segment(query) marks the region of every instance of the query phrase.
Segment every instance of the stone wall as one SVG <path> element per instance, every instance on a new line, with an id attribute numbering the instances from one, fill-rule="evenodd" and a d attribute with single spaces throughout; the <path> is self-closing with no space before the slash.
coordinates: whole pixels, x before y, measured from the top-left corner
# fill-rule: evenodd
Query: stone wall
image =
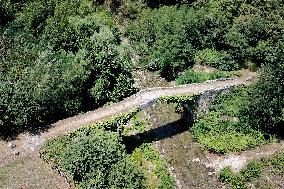
<path id="1" fill-rule="evenodd" d="M 199 95 L 195 104 L 195 110 L 190 109 L 190 108 L 187 104 L 183 104 L 183 119 L 188 123 L 192 124 L 194 121 L 194 120 L 204 116 L 208 114 L 209 112 L 210 105 L 214 102 L 217 96 L 217 95 L 227 93 L 231 91 L 234 87 L 235 86 L 232 86 L 223 88 L 218 89 L 210 90 L 204 92 Z"/>

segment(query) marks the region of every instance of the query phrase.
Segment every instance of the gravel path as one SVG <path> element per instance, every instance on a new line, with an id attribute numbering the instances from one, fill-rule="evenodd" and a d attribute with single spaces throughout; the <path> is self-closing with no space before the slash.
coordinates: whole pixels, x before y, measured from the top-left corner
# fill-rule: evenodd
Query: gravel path
<path id="1" fill-rule="evenodd" d="M 32 135 L 28 133 L 24 133 L 19 135 L 16 140 L 12 141 L 16 146 L 15 150 L 19 151 L 20 154 L 17 156 L 27 156 L 27 154 L 36 152 L 43 142 L 47 140 L 55 137 L 59 135 L 67 133 L 75 130 L 80 127 L 114 116 L 124 113 L 134 108 L 138 107 L 142 107 L 147 103 L 155 100 L 161 96 L 172 95 L 178 95 L 194 93 L 202 93 L 209 90 L 218 90 L 229 87 L 233 86 L 249 84 L 249 80 L 238 78 L 222 80 L 209 81 L 204 83 L 187 85 L 172 87 L 151 88 L 149 89 L 143 90 L 117 103 L 114 103 L 110 105 L 104 106 L 93 111 L 86 112 L 86 113 L 65 119 L 59 121 L 55 123 L 47 130 L 37 135 Z M 0 165 L 12 159 L 14 155 L 12 154 L 16 151 L 12 151 L 7 145 L 2 144 L 5 147 L 0 149 L 2 155 L 3 154 L 0 158 Z M 4 141 L 0 142 L 0 146 Z"/>
<path id="2" fill-rule="evenodd" d="M 134 108 L 142 107 L 149 102 L 153 101 L 157 99 L 161 96 L 174 95 L 178 95 L 194 93 L 202 93 L 209 90 L 218 90 L 232 86 L 243 85 L 250 83 L 244 79 L 234 78 L 236 79 L 224 80 L 210 81 L 205 83 L 197 84 L 186 85 L 174 87 L 152 88 L 141 91 L 134 95 L 127 98 L 122 101 L 106 106 L 97 109 L 83 114 L 62 120 L 52 125 L 52 126 L 48 131 L 41 134 L 41 139 L 48 139 L 57 136 L 61 134 L 67 133 L 80 127 L 85 125 L 90 124 L 103 119 L 121 114 L 126 112 Z"/>
<path id="3" fill-rule="evenodd" d="M 119 102 L 108 105 L 89 112 L 62 120 L 52 124 L 50 128 L 40 134 L 32 135 L 29 133 L 21 133 L 15 140 L 7 142 L 7 141 L 0 140 L 0 150 L 1 154 L 0 159 L 0 168 L 4 170 L 11 165 L 13 165 L 17 162 L 23 162 L 16 172 L 11 170 L 14 173 L 2 173 L 2 176 L 6 176 L 11 179 L 22 173 L 26 175 L 33 174 L 41 175 L 38 179 L 37 183 L 46 183 L 41 186 L 45 188 L 45 184 L 52 183 L 54 184 L 50 184 L 51 188 L 66 188 L 67 182 L 61 178 L 56 178 L 59 176 L 55 173 L 48 173 L 47 168 L 41 168 L 47 165 L 40 159 L 38 151 L 41 145 L 47 140 L 55 137 L 59 135 L 74 131 L 80 127 L 114 116 L 121 114 L 138 107 L 143 108 L 148 103 L 157 100 L 160 96 L 189 94 L 196 93 L 202 93 L 209 90 L 218 90 L 233 86 L 250 84 L 251 83 L 244 78 L 234 78 L 234 79 L 210 81 L 199 84 L 195 84 L 173 87 L 152 88 L 143 90 Z M 27 185 L 28 188 L 38 187 L 25 178 L 19 180 L 15 188 L 19 188 Z M 6 189 L 5 184 L 2 184 Z M 33 166 L 33 169 L 29 168 Z M 0 183 L 1 185 L 1 177 L 0 179 Z M 10 187 L 8 183 L 7 187 Z M 34 164 L 30 163 L 34 162 Z"/>
<path id="4" fill-rule="evenodd" d="M 6 168 L 19 162 L 24 162 L 16 169 L 20 169 L 16 172 L 6 173 L 1 177 L 12 175 L 10 179 L 14 178 L 13 174 L 20 175 L 19 173 L 30 174 L 37 174 L 39 179 L 37 183 L 41 181 L 45 184 L 41 186 L 44 188 L 46 184 L 51 186 L 51 188 L 67 188 L 68 184 L 63 178 L 59 178 L 56 172 L 46 171 L 50 169 L 39 157 L 38 151 L 41 145 L 47 140 L 55 137 L 59 135 L 74 131 L 80 127 L 117 115 L 121 114 L 138 107 L 143 108 L 148 103 L 157 100 L 160 96 L 189 94 L 196 93 L 203 93 L 210 90 L 219 90 L 234 86 L 250 84 L 251 80 L 246 77 L 238 78 L 223 80 L 210 81 L 203 83 L 172 87 L 163 87 L 146 89 L 119 102 L 105 106 L 89 112 L 62 120 L 55 123 L 47 130 L 37 135 L 32 135 L 28 133 L 22 133 L 15 140 L 8 142 L 0 140 L 0 150 L 1 154 L 0 159 L 0 169 L 5 170 Z M 234 171 L 238 171 L 251 160 L 275 154 L 279 150 L 284 149 L 283 142 L 279 143 L 269 144 L 256 149 L 246 151 L 240 154 L 229 154 L 224 156 L 220 156 L 213 154 L 208 154 L 206 158 L 207 159 L 203 164 L 217 171 L 226 166 L 232 166 Z M 30 180 L 20 179 L 15 189 L 26 185 L 29 186 Z"/>

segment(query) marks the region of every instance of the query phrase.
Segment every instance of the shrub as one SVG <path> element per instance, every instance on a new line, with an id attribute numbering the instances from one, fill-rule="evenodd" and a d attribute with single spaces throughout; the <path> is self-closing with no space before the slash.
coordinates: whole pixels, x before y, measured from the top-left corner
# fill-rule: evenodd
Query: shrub
<path id="1" fill-rule="evenodd" d="M 194 49 L 192 45 L 186 38 L 183 28 L 184 23 L 190 16 L 191 9 L 181 8 L 183 9 L 178 9 L 175 7 L 162 7 L 155 10 L 146 10 L 141 13 L 141 17 L 130 25 L 127 30 L 127 33 L 138 51 L 142 57 L 141 64 L 152 70 L 159 70 L 163 76 L 169 79 L 175 77 L 177 73 L 185 67 L 188 67 L 192 62 L 195 49 Z"/>
<path id="2" fill-rule="evenodd" d="M 114 189 L 120 188 L 123 189 L 131 189 L 135 188 L 140 189 L 145 188 L 144 184 L 145 182 L 145 177 L 143 173 L 133 164 L 131 160 L 127 159 L 120 161 L 113 166 L 108 177 L 108 182 L 109 188 Z"/>
<path id="3" fill-rule="evenodd" d="M 229 184 L 232 189 L 247 189 L 246 184 L 254 180 L 259 178 L 262 172 L 263 166 L 262 162 L 252 161 L 243 169 L 242 169 L 240 173 L 236 174 L 234 174 L 230 168 L 231 167 L 226 167 L 221 170 L 218 174 L 218 178 L 221 182 L 225 182 Z"/>
<path id="4" fill-rule="evenodd" d="M 241 67 L 234 61 L 228 53 L 224 51 L 219 51 L 212 49 L 205 49 L 197 52 L 194 59 L 197 64 L 205 65 L 217 68 L 223 70 L 235 70 Z"/>
<path id="5" fill-rule="evenodd" d="M 124 18 L 133 19 L 137 18 L 146 7 L 144 0 L 123 0 L 122 5 L 120 7 L 120 11 L 122 15 Z"/>
<path id="6" fill-rule="evenodd" d="M 263 133 L 259 131 L 254 129 L 253 125 L 248 124 L 245 117 L 242 113 L 242 109 L 249 103 L 250 99 L 251 92 L 251 88 L 237 88 L 228 93 L 222 94 L 216 97 L 216 99 L 213 103 L 212 107 L 210 107 L 211 112 L 196 121 L 191 129 L 193 137 L 199 142 L 202 149 L 211 151 L 219 153 L 226 153 L 232 151 L 240 151 L 256 147 L 266 143 L 274 139 L 270 137 L 266 140 Z"/>
<path id="7" fill-rule="evenodd" d="M 242 176 L 245 182 L 248 182 L 254 179 L 256 179 L 260 177 L 262 170 L 263 166 L 260 162 L 254 161 L 250 162 L 247 166 L 246 169 L 241 171 Z"/>
<path id="8" fill-rule="evenodd" d="M 230 187 L 231 188 L 236 189 L 240 189 L 238 188 L 244 189 L 248 188 L 252 185 L 253 185 L 257 188 L 262 186 L 268 188 L 272 187 L 273 183 L 267 181 L 266 177 L 269 175 L 270 176 L 279 176 L 279 179 L 283 174 L 283 167 L 284 161 L 283 157 L 283 152 L 281 152 L 272 157 L 261 158 L 260 160 L 254 160 L 248 163 L 241 171 L 237 173 L 233 173 L 230 167 L 226 167 L 219 171 L 218 175 L 218 179 L 222 182 L 228 183 Z"/>
<path id="9" fill-rule="evenodd" d="M 229 182 L 232 177 L 233 177 L 233 173 L 230 167 L 226 167 L 222 169 L 218 174 L 218 179 L 222 182 Z"/>
<path id="10" fill-rule="evenodd" d="M 279 64 L 265 66 L 262 70 L 262 75 L 260 79 L 256 85 L 253 92 L 254 92 L 251 98 L 251 103 L 243 109 L 242 114 L 247 117 L 247 122 L 256 128 L 268 133 L 275 133 L 281 137 L 281 132 L 284 121 L 283 111 L 284 109 L 284 92 L 283 88 L 284 84 L 284 64 L 280 62 Z"/>
<path id="11" fill-rule="evenodd" d="M 127 159 L 124 145 L 122 145 L 120 139 L 116 133 L 103 131 L 98 129 L 89 136 L 82 137 L 73 139 L 68 146 L 59 163 L 70 175 L 76 183 L 78 183 L 81 188 L 143 188 L 143 176 L 133 164 L 129 161 Z"/>
<path id="12" fill-rule="evenodd" d="M 1 110 L 0 121 L 0 129 L 6 131 L 10 129 L 17 131 L 57 120 L 77 113 L 95 108 L 110 101 L 117 101 L 133 92 L 130 60 L 126 51 L 120 45 L 118 33 L 110 16 L 103 10 L 95 12 L 93 6 L 82 8 L 85 1 L 81 4 L 76 1 L 51 1 L 45 6 L 39 1 L 29 1 L 15 20 L 2 29 L 3 33 L 0 40 L 4 42 L 4 48 L 0 48 L 3 58 L 1 58 L 0 106 Z M 40 12 L 46 12 L 44 18 L 38 18 Z M 38 21 L 40 25 L 33 25 Z M 39 9 L 34 10 L 35 6 Z"/>
<path id="13" fill-rule="evenodd" d="M 279 0 L 253 3 L 250 1 L 208 0 L 210 1 L 199 0 L 192 3 L 192 6 L 178 5 L 180 6 L 163 6 L 156 9 L 149 9 L 142 12 L 135 21 L 131 23 L 128 29 L 128 33 L 132 42 L 141 56 L 141 63 L 150 69 L 159 70 L 163 77 L 168 77 L 175 78 L 179 73 L 193 64 L 193 59 L 198 62 L 215 67 L 222 70 L 235 70 L 246 66 L 245 62 L 251 62 L 259 67 L 270 59 L 274 57 L 278 39 L 283 35 L 283 30 L 284 22 L 282 13 L 284 9 L 283 3 Z M 175 4 L 177 1 L 172 1 L 166 4 Z M 171 45 L 166 42 L 171 40 Z M 159 4 L 159 2 L 154 2 L 154 4 Z"/>
<path id="14" fill-rule="evenodd" d="M 250 149 L 261 145 L 266 143 L 262 133 L 258 132 L 243 133 L 238 131 L 238 124 L 227 121 L 223 121 L 219 118 L 215 118 L 216 120 L 214 122 L 207 118 L 205 120 L 197 121 L 191 129 L 193 136 L 199 143 L 202 150 L 207 150 L 212 152 L 223 153 L 227 153 L 232 151 L 237 152 L 244 150 Z M 215 117 L 210 117 L 213 118 Z"/>
<path id="15" fill-rule="evenodd" d="M 271 160 L 271 163 L 274 169 L 282 175 L 284 174 L 284 153 L 282 152 L 278 154 Z"/>
<path id="16" fill-rule="evenodd" d="M 145 179 L 147 189 L 148 188 L 163 188 L 170 189 L 175 188 L 175 183 L 168 170 L 170 170 L 166 161 L 160 157 L 160 155 L 150 144 L 144 143 L 133 151 L 130 157 L 130 158 L 135 164 L 140 166 L 143 171 L 145 175 Z M 153 165 L 151 169 L 149 169 L 149 165 Z"/>
<path id="17" fill-rule="evenodd" d="M 245 183 L 243 182 L 242 177 L 238 177 L 240 176 L 234 174 L 230 168 L 231 167 L 226 167 L 222 169 L 218 174 L 218 178 L 221 182 L 225 182 L 229 184 L 232 189 L 245 189 L 246 187 L 245 188 Z"/>
<path id="18" fill-rule="evenodd" d="M 176 79 L 176 83 L 179 85 L 194 83 L 200 83 L 208 80 L 212 80 L 222 78 L 227 78 L 237 73 L 222 71 L 216 71 L 208 73 L 204 72 L 196 72 L 190 69 L 186 71 Z"/>

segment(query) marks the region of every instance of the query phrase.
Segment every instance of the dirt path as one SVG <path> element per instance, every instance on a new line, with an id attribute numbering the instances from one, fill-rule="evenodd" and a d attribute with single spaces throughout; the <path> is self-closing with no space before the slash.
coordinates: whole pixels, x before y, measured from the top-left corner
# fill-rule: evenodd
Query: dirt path
<path id="1" fill-rule="evenodd" d="M 73 131 L 82 126 L 93 123 L 106 118 L 124 113 L 136 107 L 141 107 L 151 101 L 155 100 L 161 96 L 168 95 L 179 95 L 191 93 L 201 93 L 210 90 L 218 90 L 220 89 L 238 85 L 248 84 L 249 82 L 243 79 L 236 78 L 231 80 L 223 80 L 198 84 L 194 84 L 174 87 L 154 88 L 144 90 L 117 103 L 102 107 L 92 111 L 79 115 L 59 121 L 53 124 L 51 128 L 44 132 L 38 135 L 33 136 L 27 133 L 19 135 L 17 139 L 11 142 L 17 145 L 16 149 L 21 154 L 19 155 L 33 152 L 46 140 L 57 136 L 66 133 Z M 14 155 L 12 151 L 8 149 L 6 155 L 0 157 L 0 164 L 2 164 L 10 159 L 8 158 Z"/>
<path id="2" fill-rule="evenodd" d="M 162 96 L 169 95 L 179 95 L 193 93 L 202 93 L 209 90 L 218 90 L 237 85 L 245 85 L 251 83 L 244 78 L 233 78 L 235 79 L 225 80 L 211 81 L 199 84 L 194 84 L 174 87 L 152 88 L 144 90 L 117 103 L 102 107 L 92 111 L 59 121 L 53 124 L 51 128 L 37 135 L 32 135 L 28 133 L 21 134 L 13 141 L 9 142 L 16 147 L 10 147 L 6 141 L 0 141 L 0 150 L 1 154 L 0 159 L 0 167 L 3 171 L 7 166 L 11 165 L 15 162 L 23 161 L 26 166 L 23 166 L 14 171 L 14 175 L 11 176 L 12 179 L 20 172 L 24 174 L 30 167 L 32 162 L 36 163 L 33 166 L 35 170 L 29 170 L 35 173 L 42 173 L 41 179 L 45 181 L 47 177 L 52 180 L 46 183 L 53 183 L 51 188 L 61 188 L 66 186 L 66 182 L 61 180 L 61 187 L 58 187 L 58 179 L 55 172 L 53 179 L 47 171 L 43 170 L 44 164 L 39 157 L 38 152 L 39 147 L 47 140 L 66 133 L 73 131 L 82 126 L 96 122 L 106 118 L 124 113 L 136 107 L 142 107 L 146 104 Z M 25 186 L 28 185 L 26 188 L 37 188 L 36 185 L 29 186 L 29 180 L 23 180 L 16 188 L 20 188 L 21 185 Z M 34 166 L 38 163 L 42 166 Z M 6 188 L 11 188 L 8 184 Z"/>
<path id="3" fill-rule="evenodd" d="M 247 150 L 239 154 L 234 153 L 230 153 L 226 155 L 222 155 L 212 154 L 210 153 L 206 155 L 206 162 L 202 162 L 206 167 L 211 168 L 217 172 L 223 168 L 227 166 L 230 166 L 234 172 L 238 172 L 246 165 L 251 161 L 254 160 L 258 160 L 264 157 L 273 156 L 271 155 L 277 154 L 276 153 L 284 150 L 284 141 L 280 141 L 282 142 L 264 145 L 255 149 L 249 150 Z"/>

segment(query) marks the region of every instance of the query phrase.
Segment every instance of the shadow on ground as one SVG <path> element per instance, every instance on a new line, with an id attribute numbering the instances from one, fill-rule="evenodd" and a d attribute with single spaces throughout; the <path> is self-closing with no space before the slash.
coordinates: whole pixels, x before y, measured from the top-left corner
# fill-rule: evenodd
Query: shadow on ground
<path id="1" fill-rule="evenodd" d="M 48 130 L 52 127 L 52 124 L 40 124 L 42 125 L 30 126 L 28 128 L 28 126 L 20 128 L 16 127 L 11 127 L 7 126 L 3 128 L 0 128 L 0 140 L 10 141 L 11 140 L 15 140 L 19 134 L 24 133 L 28 133 L 32 135 L 37 135 Z"/>
<path id="2" fill-rule="evenodd" d="M 170 138 L 178 134 L 188 131 L 189 128 L 187 124 L 184 124 L 183 118 L 179 120 L 169 123 L 168 123 L 159 127 L 151 129 L 145 132 L 136 134 L 136 135 L 127 136 L 123 136 L 123 142 L 125 145 L 128 153 L 130 153 L 137 147 L 138 147 L 144 143 L 151 143 L 155 141 L 159 141 L 168 138 Z"/>

